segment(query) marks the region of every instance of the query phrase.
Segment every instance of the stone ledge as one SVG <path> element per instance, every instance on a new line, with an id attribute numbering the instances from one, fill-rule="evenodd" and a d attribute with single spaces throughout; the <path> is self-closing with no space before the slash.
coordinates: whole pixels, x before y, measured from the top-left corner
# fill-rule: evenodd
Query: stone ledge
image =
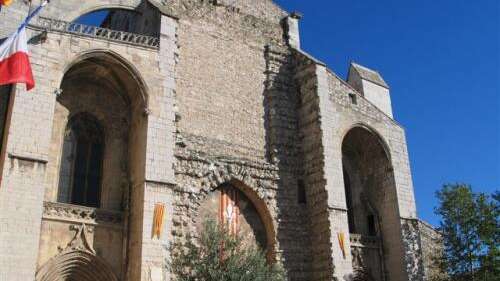
<path id="1" fill-rule="evenodd" d="M 29 156 L 16 154 L 12 153 L 8 153 L 8 157 L 11 159 L 16 159 L 22 161 L 33 162 L 43 164 L 47 164 L 48 162 L 48 160 L 47 159 L 37 158 Z"/>
<path id="2" fill-rule="evenodd" d="M 42 218 L 45 220 L 59 221 L 63 222 L 83 224 L 95 226 L 103 225 L 122 228 L 123 214 L 122 212 L 106 210 L 95 208 L 56 202 L 49 202 L 45 201 L 43 207 L 43 214 Z"/>
<path id="3" fill-rule="evenodd" d="M 139 46 L 147 48 L 158 49 L 160 42 L 160 38 L 144 35 L 132 33 L 93 26 L 73 22 L 69 22 L 43 17 L 38 17 L 36 22 L 30 25 L 32 28 L 46 31 L 57 32 L 105 40 L 108 41 L 123 43 L 129 45 Z"/>

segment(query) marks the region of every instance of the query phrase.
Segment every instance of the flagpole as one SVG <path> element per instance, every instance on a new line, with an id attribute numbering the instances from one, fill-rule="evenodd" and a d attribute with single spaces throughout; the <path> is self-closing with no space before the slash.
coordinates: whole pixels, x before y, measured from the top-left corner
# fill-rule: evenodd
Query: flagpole
<path id="1" fill-rule="evenodd" d="M 44 0 L 35 10 L 31 11 L 17 30 L 17 31 L 10 35 L 0 46 L 0 72 L 0 85 L 14 84 L 19 83 L 25 83 L 28 91 L 32 89 L 35 85 L 35 83 L 29 59 L 28 43 L 27 40 L 26 27 L 29 23 L 31 19 L 38 15 L 43 8 L 50 1 Z"/>
<path id="2" fill-rule="evenodd" d="M 18 29 L 18 31 L 26 27 L 33 17 L 35 17 L 42 9 L 42 8 L 50 2 L 50 0 L 43 0 L 41 4 L 35 9 L 34 10 L 29 12 L 28 16 L 26 17 L 24 21 Z M 30 2 L 31 4 L 31 1 Z"/>
<path id="3" fill-rule="evenodd" d="M 32 9 L 32 2 L 33 1 L 29 0 L 28 1 L 29 5 L 28 3 L 29 9 L 28 7 L 28 12 L 27 16 L 31 13 Z"/>

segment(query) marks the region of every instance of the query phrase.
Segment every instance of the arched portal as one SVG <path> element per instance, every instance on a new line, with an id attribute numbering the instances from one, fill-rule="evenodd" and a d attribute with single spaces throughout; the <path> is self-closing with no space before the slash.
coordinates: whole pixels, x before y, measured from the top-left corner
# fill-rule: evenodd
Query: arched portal
<path id="1" fill-rule="evenodd" d="M 397 201 L 395 197 L 395 184 L 390 155 L 381 137 L 373 131 L 365 127 L 358 126 L 351 129 L 346 135 L 342 144 L 342 153 L 345 190 L 348 215 L 349 230 L 351 234 L 351 242 L 354 268 L 358 270 L 362 269 L 376 280 L 385 280 L 385 262 L 388 245 L 392 243 L 388 238 L 398 237 L 394 226 L 398 216 Z"/>
<path id="2" fill-rule="evenodd" d="M 215 220 L 228 226 L 230 231 L 239 235 L 245 245 L 250 246 L 255 246 L 266 252 L 269 261 L 274 262 L 275 246 L 275 232 L 271 217 L 265 203 L 253 192 L 241 182 L 233 180 L 233 181 L 220 185 L 217 189 L 208 194 L 200 204 L 198 211 L 198 218 L 196 222 L 196 228 L 200 232 L 203 221 L 210 219 Z"/>
<path id="3" fill-rule="evenodd" d="M 35 280 L 38 281 L 118 281 L 118 279 L 112 270 L 104 260 L 90 253 L 82 251 L 72 251 L 60 255 L 50 260 L 37 272 Z"/>
<path id="4" fill-rule="evenodd" d="M 104 51 L 96 51 L 79 56 L 68 68 L 63 77 L 61 84 L 62 93 L 58 96 L 55 109 L 52 142 L 54 162 L 58 164 L 51 180 L 57 190 L 57 200 L 61 202 L 116 210 L 120 210 L 125 202 L 122 202 L 132 181 L 143 177 L 145 150 L 147 119 L 144 114 L 147 103 L 146 87 L 140 77 L 129 64 L 118 56 Z M 71 196 L 85 190 L 98 190 L 93 200 L 77 200 Z M 82 186 L 82 188 L 74 190 L 76 186 Z"/>
<path id="5" fill-rule="evenodd" d="M 134 205 L 136 196 L 132 196 L 133 186 L 138 186 L 144 183 L 148 117 L 145 113 L 148 98 L 147 89 L 141 77 L 134 67 L 118 55 L 107 51 L 96 50 L 79 55 L 67 68 L 62 79 L 54 110 L 53 127 L 47 171 L 48 188 L 45 201 L 62 203 L 62 209 L 96 208 L 95 213 L 110 213 L 120 219 L 112 222 L 113 227 L 96 224 L 93 235 L 89 238 L 102 259 L 107 262 L 120 278 L 126 272 L 128 251 L 127 246 L 135 236 L 129 234 L 129 223 L 127 214 L 132 213 L 129 207 Z M 42 254 L 54 251 L 64 239 L 71 237 L 72 233 L 65 224 L 55 221 L 44 221 L 45 227 L 41 234 L 41 248 L 39 261 L 43 262 L 48 258 Z M 82 271 L 75 269 L 72 274 L 78 274 Z M 67 280 L 80 280 L 73 277 Z"/>

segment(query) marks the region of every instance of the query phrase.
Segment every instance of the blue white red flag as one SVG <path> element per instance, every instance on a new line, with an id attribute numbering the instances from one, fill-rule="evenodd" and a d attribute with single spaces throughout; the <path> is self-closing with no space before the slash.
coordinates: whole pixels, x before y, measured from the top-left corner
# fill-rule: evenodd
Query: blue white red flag
<path id="1" fill-rule="evenodd" d="M 44 1 L 40 6 L 31 13 L 28 16 L 16 32 L 7 38 L 0 46 L 0 85 L 4 85 L 18 83 L 25 83 L 28 91 L 34 88 L 35 84 L 29 59 L 28 45 L 27 42 L 26 27 L 31 19 L 38 14 L 41 10 L 49 1 Z"/>

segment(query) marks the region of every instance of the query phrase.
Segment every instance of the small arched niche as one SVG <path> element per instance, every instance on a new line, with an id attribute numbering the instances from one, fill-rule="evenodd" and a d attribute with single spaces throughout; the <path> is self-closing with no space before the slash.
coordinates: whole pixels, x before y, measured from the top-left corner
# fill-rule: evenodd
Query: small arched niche
<path id="1" fill-rule="evenodd" d="M 214 220 L 227 226 L 230 232 L 239 236 L 242 240 L 244 245 L 258 248 L 266 253 L 269 262 L 274 262 L 274 255 L 275 237 L 271 220 L 265 203 L 261 202 L 256 196 L 241 188 L 241 184 L 235 183 L 226 183 L 221 185 L 215 190 L 209 193 L 201 202 L 198 208 L 198 214 L 196 222 L 196 228 L 198 232 L 202 231 L 203 222 L 209 220 Z"/>
<path id="2" fill-rule="evenodd" d="M 353 250 L 353 265 L 355 269 L 363 269 L 376 280 L 385 280 L 385 266 L 387 258 L 385 254 L 394 242 L 386 238 L 398 237 L 397 229 L 398 217 L 397 201 L 395 195 L 395 188 L 394 176 L 390 156 L 382 138 L 372 130 L 363 126 L 355 126 L 345 135 L 342 145 L 342 152 L 343 172 L 349 228 Z"/>

